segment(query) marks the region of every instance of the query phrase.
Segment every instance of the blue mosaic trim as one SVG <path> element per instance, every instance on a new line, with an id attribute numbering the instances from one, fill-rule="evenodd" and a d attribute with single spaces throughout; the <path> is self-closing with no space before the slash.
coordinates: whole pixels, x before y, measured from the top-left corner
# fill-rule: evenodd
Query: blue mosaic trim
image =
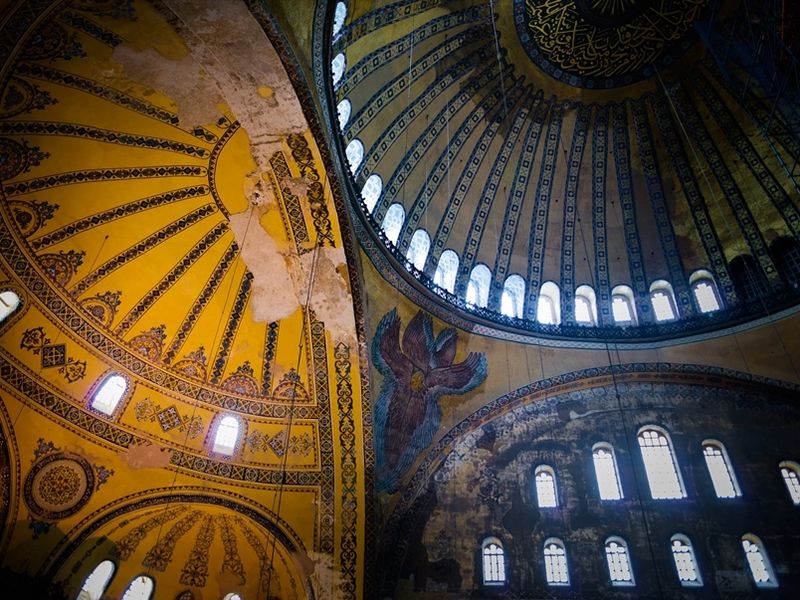
<path id="1" fill-rule="evenodd" d="M 644 323 L 653 322 L 652 308 L 649 297 L 649 288 L 644 266 L 640 239 L 639 237 L 631 173 L 627 113 L 625 106 L 621 104 L 613 104 L 611 108 L 612 124 L 613 152 L 619 198 L 631 285 L 635 296 L 638 319 Z"/>
<path id="2" fill-rule="evenodd" d="M 499 308 L 503 286 L 507 274 L 516 237 L 518 226 L 525 200 L 528 195 L 528 191 L 534 158 L 539 141 L 543 123 L 548 119 L 548 114 L 552 105 L 552 99 L 545 101 L 541 90 L 536 92 L 533 100 L 534 108 L 521 150 L 521 154 L 516 166 L 511 190 L 502 222 L 502 227 L 491 281 L 487 306 L 494 308 Z"/>
<path id="3" fill-rule="evenodd" d="M 574 322 L 575 259 L 575 229 L 580 170 L 585 148 L 590 114 L 590 108 L 580 103 L 577 107 L 576 119 L 567 167 L 565 192 L 564 196 L 562 242 L 560 282 L 561 286 L 561 308 L 562 322 Z"/>
<path id="4" fill-rule="evenodd" d="M 683 88 L 677 90 L 673 97 L 676 105 L 686 125 L 693 133 L 700 156 L 704 157 L 732 210 L 740 231 L 750 250 L 773 287 L 779 289 L 784 286 L 780 276 L 770 257 L 766 243 L 743 195 L 709 132 L 705 123 L 696 110 Z"/>
<path id="5" fill-rule="evenodd" d="M 469 61 L 462 61 L 436 79 L 395 117 L 371 145 L 365 153 L 365 159 L 355 174 L 356 178 L 360 177 L 366 178 L 386 154 L 389 148 L 400 139 L 403 133 L 419 115 L 423 113 L 428 106 L 444 93 L 466 73 L 470 71 L 473 66 Z"/>
<path id="6" fill-rule="evenodd" d="M 241 280 L 231 312 L 231 316 L 226 324 L 224 333 L 219 344 L 210 379 L 211 383 L 218 384 L 221 378 L 228 360 L 231 350 L 233 341 L 244 314 L 246 305 L 249 301 L 253 281 L 254 277 L 250 271 L 246 271 Z"/>
<path id="7" fill-rule="evenodd" d="M 271 395 L 272 387 L 272 374 L 273 364 L 277 352 L 277 348 L 280 325 L 279 321 L 269 322 L 265 332 L 265 340 L 263 352 L 262 379 L 261 394 L 266 397 Z"/>
<path id="8" fill-rule="evenodd" d="M 653 141 L 653 134 L 648 122 L 645 104 L 639 100 L 630 104 L 637 142 L 638 154 L 653 214 L 657 227 L 663 255 L 666 261 L 677 304 L 681 315 L 694 315 L 694 306 L 677 246 L 675 235 L 666 202 Z"/>
<path id="9" fill-rule="evenodd" d="M 337 38 L 337 42 L 342 38 L 348 45 L 369 33 L 386 26 L 401 21 L 422 11 L 430 10 L 450 0 L 400 0 L 390 4 L 368 11 L 363 15 L 350 23 L 346 30 L 342 30 Z"/>
<path id="10" fill-rule="evenodd" d="M 106 45 L 113 48 L 119 45 L 123 40 L 118 35 L 95 22 L 78 13 L 67 10 L 61 13 L 58 18 L 63 24 L 70 26 L 88 35 Z"/>
<path id="11" fill-rule="evenodd" d="M 776 179 L 768 168 L 748 137 L 743 131 L 735 116 L 721 99 L 717 92 L 713 90 L 711 82 L 701 77 L 698 80 L 697 89 L 711 111 L 721 130 L 726 133 L 731 144 L 737 152 L 743 163 L 747 165 L 763 189 L 767 197 L 771 200 L 782 216 L 792 234 L 796 237 L 800 237 L 800 214 L 783 187 Z"/>
<path id="12" fill-rule="evenodd" d="M 704 246 L 710 267 L 716 278 L 718 288 L 727 306 L 737 303 L 737 297 L 727 267 L 727 262 L 718 237 L 707 209 L 707 205 L 696 180 L 687 156 L 682 145 L 665 97 L 660 96 L 651 102 L 659 130 L 676 175 L 681 183 L 685 198 L 700 238 Z"/>
<path id="13" fill-rule="evenodd" d="M 535 320 L 536 312 L 536 298 L 540 288 L 544 257 L 544 248 L 547 230 L 548 214 L 551 202 L 555 171 L 565 106 L 559 103 L 552 113 L 544 146 L 541 166 L 535 194 L 535 201 L 532 212 L 530 234 L 528 248 L 528 268 L 526 280 L 527 287 L 523 314 L 525 318 Z"/>
<path id="14" fill-rule="evenodd" d="M 455 36 L 446 40 L 414 62 L 410 69 L 405 70 L 385 84 L 366 101 L 363 107 L 356 112 L 345 126 L 343 133 L 347 141 L 355 137 L 379 114 L 381 110 L 407 89 L 408 82 L 417 80 L 433 69 L 437 73 L 443 68 L 446 57 L 457 56 L 456 52 L 466 46 L 485 37 L 487 30 L 485 25 L 477 25 L 459 33 Z M 480 64 L 481 58 L 474 55 L 479 52 L 485 53 L 485 48 L 473 49 L 460 63 L 469 62 L 472 67 L 476 64 Z"/>
<path id="15" fill-rule="evenodd" d="M 500 151 L 495 158 L 491 172 L 485 183 L 480 195 L 480 200 L 475 209 L 465 242 L 456 279 L 455 289 L 457 294 L 465 295 L 468 280 L 481 244 L 488 216 L 492 210 L 493 203 L 497 195 L 500 182 L 508 166 L 510 157 L 516 146 L 526 120 L 530 113 L 530 99 L 533 89 L 529 87 L 520 99 L 520 104 L 516 109 L 516 115 L 509 130 L 505 135 L 504 142 Z M 503 123 L 508 124 L 508 115 L 504 114 Z"/>
<path id="16" fill-rule="evenodd" d="M 478 173 L 481 164 L 501 124 L 501 119 L 492 117 L 487 118 L 490 122 L 483 131 L 464 166 L 452 196 L 432 238 L 431 247 L 425 266 L 425 272 L 433 273 L 447 242 L 448 237 L 460 209 L 468 192 Z M 522 85 L 522 79 L 517 79 L 513 87 L 505 92 L 506 101 L 512 105 L 519 101 L 525 89 Z M 498 86 L 494 93 L 502 98 L 503 94 Z"/>
<path id="17" fill-rule="evenodd" d="M 442 31 L 448 30 L 458 26 L 482 21 L 485 14 L 485 8 L 479 5 L 441 16 L 429 21 L 402 37 L 366 55 L 344 73 L 342 80 L 338 84 L 336 93 L 338 101 L 349 95 L 360 82 L 375 71 L 383 67 L 388 63 L 406 55 L 411 51 L 413 47 L 433 36 L 441 35 Z M 370 32 L 364 32 L 358 37 L 362 37 Z"/>
<path id="18" fill-rule="evenodd" d="M 400 160 L 373 212 L 376 218 L 382 220 L 390 201 L 395 199 L 404 188 L 405 181 L 424 157 L 428 149 L 434 147 L 434 140 L 439 139 L 446 130 L 451 118 L 472 99 L 477 91 L 491 84 L 496 78 L 495 70 L 484 62 L 485 68 L 470 79 L 437 115 L 433 121 L 415 141 L 401 161 Z M 448 166 L 448 152 L 446 148 L 439 156 L 435 164 L 426 177 L 426 193 L 420 192 L 415 199 L 398 240 L 399 248 L 404 252 L 408 247 L 413 231 L 426 209 L 428 200 L 435 195 L 439 185 L 446 177 Z M 468 117 L 464 119 L 450 142 L 449 160 L 451 164 L 461 146 L 489 109 L 499 101 L 497 94 L 488 94 L 481 104 L 474 108 Z"/>
<path id="19" fill-rule="evenodd" d="M 600 325 L 609 325 L 614 323 L 611 312 L 611 289 L 610 285 L 607 247 L 606 208 L 607 150 L 608 138 L 608 107 L 599 105 L 596 109 L 592 151 L 593 176 L 592 185 L 592 220 L 594 235 L 595 277 L 595 291 L 597 299 L 598 321 Z"/>

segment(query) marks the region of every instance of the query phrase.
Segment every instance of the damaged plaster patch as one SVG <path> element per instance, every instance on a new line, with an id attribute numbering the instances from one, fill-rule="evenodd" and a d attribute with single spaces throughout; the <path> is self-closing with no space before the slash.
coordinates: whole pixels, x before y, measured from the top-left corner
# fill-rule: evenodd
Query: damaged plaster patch
<path id="1" fill-rule="evenodd" d="M 162 468 L 166 467 L 170 464 L 172 452 L 167 448 L 152 444 L 145 444 L 143 445 L 133 445 L 119 454 L 122 461 L 128 465 L 131 469 L 158 468 Z"/>

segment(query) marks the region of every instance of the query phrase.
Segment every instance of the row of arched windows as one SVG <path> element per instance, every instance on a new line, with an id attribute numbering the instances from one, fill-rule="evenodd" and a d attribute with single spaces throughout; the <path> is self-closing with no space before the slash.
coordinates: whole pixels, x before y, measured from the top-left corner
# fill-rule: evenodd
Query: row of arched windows
<path id="1" fill-rule="evenodd" d="M 103 596 L 115 573 L 115 564 L 110 560 L 105 560 L 98 564 L 85 580 L 75 600 L 100 600 Z M 139 575 L 130 582 L 123 595 L 121 600 L 150 600 L 153 596 L 155 581 L 147 575 Z M 238 593 L 226 593 L 221 600 L 244 600 Z M 195 596 L 192 592 L 188 592 L 192 598 Z M 185 594 L 182 594 L 178 597 L 183 598 Z"/>
<path id="2" fill-rule="evenodd" d="M 652 499 L 681 499 L 687 496 L 678 464 L 668 433 L 661 428 L 654 426 L 646 426 L 639 431 L 637 438 Z M 701 445 L 703 456 L 717 498 L 731 498 L 740 497 L 742 493 L 727 452 L 723 444 L 716 440 L 704 440 Z M 592 448 L 592 458 L 599 494 L 601 500 L 621 500 L 624 496 L 613 446 L 606 442 L 598 442 Z M 550 465 L 542 464 L 534 468 L 534 484 L 536 504 L 540 508 L 550 508 L 559 506 L 558 490 L 555 471 Z M 779 464 L 780 472 L 793 504 L 800 505 L 800 465 L 793 461 L 784 461 Z"/>
<path id="3" fill-rule="evenodd" d="M 604 541 L 604 552 L 609 579 L 612 586 L 636 586 L 629 546 L 623 538 L 616 536 L 611 536 Z M 679 533 L 670 537 L 670 549 L 677 578 L 683 587 L 700 587 L 704 585 L 692 543 L 687 536 Z M 754 582 L 758 587 L 778 587 L 778 582 L 763 544 L 757 536 L 747 533 L 741 539 L 745 561 Z M 570 576 L 566 548 L 562 539 L 553 537 L 546 540 L 543 545 L 543 552 L 546 584 L 550 586 L 570 586 Z M 484 540 L 481 547 L 482 569 L 482 578 L 484 586 L 497 586 L 506 584 L 507 578 L 504 549 L 501 541 L 493 536 Z"/>

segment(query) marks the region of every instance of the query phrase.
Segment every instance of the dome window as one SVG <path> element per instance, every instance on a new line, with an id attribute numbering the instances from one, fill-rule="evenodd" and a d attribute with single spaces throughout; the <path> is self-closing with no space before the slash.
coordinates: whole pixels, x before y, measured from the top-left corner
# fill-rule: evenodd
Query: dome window
<path id="1" fill-rule="evenodd" d="M 337 114 L 339 126 L 340 130 L 344 130 L 346 125 L 349 121 L 351 115 L 352 107 L 351 102 L 345 98 L 337 105 Z"/>
<path id="2" fill-rule="evenodd" d="M 455 282 L 459 265 L 459 256 L 453 251 L 448 249 L 444 251 L 440 257 L 434 277 L 434 284 L 441 288 L 453 294 L 455 286 Z"/>
<path id="3" fill-rule="evenodd" d="M 753 580 L 757 587 L 764 588 L 773 588 L 778 587 L 778 582 L 763 544 L 759 538 L 751 534 L 745 534 L 742 538 L 742 544 L 745 555 Z"/>
<path id="4" fill-rule="evenodd" d="M 229 415 L 224 417 L 219 421 L 214 438 L 213 448 L 213 452 L 229 456 L 233 454 L 238 441 L 240 424 L 235 417 Z"/>
<path id="5" fill-rule="evenodd" d="M 710 272 L 703 270 L 698 270 L 691 275 L 689 281 L 692 292 L 697 306 L 701 313 L 709 313 L 717 311 L 721 308 L 721 303 L 719 293 L 713 277 Z"/>
<path id="6" fill-rule="evenodd" d="M 575 321 L 580 324 L 593 326 L 597 324 L 597 312 L 596 295 L 592 287 L 588 285 L 580 285 L 575 292 L 575 305 L 574 307 Z"/>
<path id="7" fill-rule="evenodd" d="M 629 286 L 620 285 L 615 287 L 612 291 L 612 314 L 615 323 L 619 325 L 636 325 L 636 311 L 635 313 L 633 292 Z"/>
<path id="8" fill-rule="evenodd" d="M 0 323 L 4 320 L 16 310 L 20 303 L 20 298 L 16 293 L 10 290 L 6 290 L 0 293 Z"/>
<path id="9" fill-rule="evenodd" d="M 550 538 L 544 542 L 544 550 L 545 572 L 547 584 L 553 586 L 568 586 L 570 582 L 566 554 L 563 542 L 557 538 Z"/>
<path id="10" fill-rule="evenodd" d="M 109 584 L 115 572 L 115 566 L 113 562 L 109 560 L 105 560 L 98 564 L 85 580 L 76 600 L 100 600 Z"/>
<path id="11" fill-rule="evenodd" d="M 551 466 L 545 465 L 538 465 L 535 470 L 535 482 L 537 506 L 541 508 L 553 508 L 558 506 L 558 499 L 557 495 L 555 474 Z"/>
<path id="12" fill-rule="evenodd" d="M 623 497 L 615 455 L 613 448 L 609 443 L 601 442 L 594 445 L 592 451 L 592 456 L 597 483 L 601 500 L 621 500 Z"/>
<path id="13" fill-rule="evenodd" d="M 344 74 L 346 65 L 346 59 L 344 53 L 338 53 L 334 58 L 331 63 L 331 67 L 332 81 L 334 87 L 338 85 L 342 78 Z"/>
<path id="14" fill-rule="evenodd" d="M 489 290 L 491 282 L 491 272 L 487 266 L 483 264 L 478 264 L 472 270 L 467 288 L 466 301 L 471 305 L 483 308 L 487 306 L 488 302 Z"/>
<path id="15" fill-rule="evenodd" d="M 779 464 L 780 471 L 788 492 L 793 503 L 796 506 L 800 505 L 800 465 L 792 461 L 784 461 Z"/>
<path id="16" fill-rule="evenodd" d="M 661 322 L 671 321 L 677 319 L 677 310 L 673 290 L 671 284 L 664 280 L 657 280 L 652 283 L 650 287 L 650 299 L 654 312 L 656 321 Z"/>
<path id="17" fill-rule="evenodd" d="M 537 302 L 537 321 L 543 324 L 550 325 L 558 325 L 560 322 L 560 291 L 558 285 L 551 281 L 547 281 L 541 286 Z"/>
<path id="18" fill-rule="evenodd" d="M 705 440 L 702 445 L 704 458 L 717 496 L 719 498 L 732 498 L 742 496 L 726 450 L 722 443 L 714 440 Z"/>
<path id="19" fill-rule="evenodd" d="M 340 1 L 335 5 L 332 31 L 332 36 L 335 37 L 340 33 L 347 17 L 347 7 L 345 3 Z"/>
<path id="20" fill-rule="evenodd" d="M 92 408 L 108 416 L 112 416 L 125 393 L 128 385 L 126 379 L 122 375 L 116 374 L 112 374 L 106 378 L 94 394 L 91 403 Z"/>
<path id="21" fill-rule="evenodd" d="M 505 279 L 504 287 L 501 298 L 501 313 L 508 317 L 523 319 L 524 300 L 526 285 L 524 280 L 520 275 L 514 274 Z"/>
<path id="22" fill-rule="evenodd" d="M 422 271 L 426 262 L 430 247 L 430 237 L 424 229 L 417 229 L 413 235 L 407 251 L 406 259 L 417 271 Z"/>
<path id="23" fill-rule="evenodd" d="M 680 499 L 686 497 L 669 435 L 664 431 L 654 426 L 648 426 L 641 429 L 637 437 L 652 498 L 657 499 Z"/>
<path id="24" fill-rule="evenodd" d="M 362 189 L 361 194 L 363 200 L 366 205 L 367 210 L 370 214 L 373 212 L 382 191 L 382 178 L 377 174 L 372 174 L 367 179 Z M 362 148 L 362 156 L 363 154 L 363 146 Z"/>
<path id="25" fill-rule="evenodd" d="M 482 566 L 483 584 L 488 586 L 503 585 L 506 581 L 504 554 L 503 546 L 499 539 L 491 537 L 485 539 L 482 544 Z"/>
<path id="26" fill-rule="evenodd" d="M 686 536 L 680 534 L 672 535 L 671 542 L 671 550 L 679 581 L 682 586 L 687 587 L 698 587 L 702 586 L 702 578 L 700 574 L 692 544 Z"/>
<path id="27" fill-rule="evenodd" d="M 346 148 L 345 152 L 351 172 L 354 175 L 363 161 L 364 149 L 362 142 L 358 139 L 354 139 L 349 142 Z"/>
<path id="28" fill-rule="evenodd" d="M 622 538 L 616 537 L 609 537 L 605 543 L 605 551 L 609 575 L 612 586 L 634 586 L 635 582 L 627 544 Z"/>
<path id="29" fill-rule="evenodd" d="M 151 577 L 144 575 L 139 575 L 130 584 L 122 596 L 122 600 L 148 600 L 152 597 L 154 586 L 154 582 Z"/>
<path id="30" fill-rule="evenodd" d="M 395 203 L 390 206 L 385 215 L 381 226 L 384 233 L 388 240 L 394 245 L 396 245 L 405 219 L 405 212 L 403 207 L 400 203 Z"/>

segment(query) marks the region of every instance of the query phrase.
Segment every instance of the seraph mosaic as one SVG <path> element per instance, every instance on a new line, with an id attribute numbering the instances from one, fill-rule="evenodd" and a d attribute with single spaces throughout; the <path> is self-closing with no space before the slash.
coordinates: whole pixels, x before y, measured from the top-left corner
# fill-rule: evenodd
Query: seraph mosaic
<path id="1" fill-rule="evenodd" d="M 454 363 L 458 340 L 456 330 L 452 328 L 444 329 L 434 336 L 431 316 L 421 311 L 413 317 L 400 338 L 401 321 L 395 309 L 383 316 L 378 326 L 372 345 L 373 362 L 383 378 L 375 409 L 376 466 L 378 490 L 392 492 L 413 461 L 431 442 L 440 424 L 442 412 L 439 400 L 444 395 L 462 395 L 476 388 L 487 378 L 487 358 L 481 353 L 469 353 L 463 362 Z"/>

